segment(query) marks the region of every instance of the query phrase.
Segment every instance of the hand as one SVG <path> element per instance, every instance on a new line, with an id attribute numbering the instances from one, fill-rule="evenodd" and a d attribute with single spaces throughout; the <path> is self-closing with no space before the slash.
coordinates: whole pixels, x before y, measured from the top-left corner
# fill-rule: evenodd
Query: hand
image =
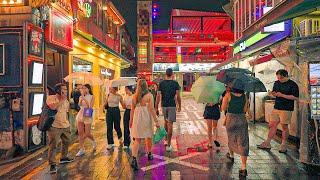
<path id="1" fill-rule="evenodd" d="M 155 124 L 156 127 L 159 128 L 160 128 L 160 126 L 158 120 L 157 121 Z"/>
<path id="2" fill-rule="evenodd" d="M 177 112 L 181 112 L 181 107 L 179 106 L 178 105 Z"/>
<path id="3" fill-rule="evenodd" d="M 275 92 L 274 95 L 276 97 L 283 97 L 284 93 L 283 95 L 281 92 Z"/>
<path id="4" fill-rule="evenodd" d="M 129 126 L 131 129 L 132 127 L 133 121 L 131 120 L 130 119 Z"/>

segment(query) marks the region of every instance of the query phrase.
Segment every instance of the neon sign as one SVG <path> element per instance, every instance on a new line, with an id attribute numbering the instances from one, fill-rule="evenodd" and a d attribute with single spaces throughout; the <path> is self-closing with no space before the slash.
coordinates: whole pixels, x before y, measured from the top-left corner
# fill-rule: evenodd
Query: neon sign
<path id="1" fill-rule="evenodd" d="M 92 13 L 92 8 L 90 4 L 91 2 L 92 4 L 92 0 L 86 0 L 88 1 L 82 0 L 78 0 L 78 4 L 80 11 L 84 13 L 85 17 L 91 17 Z"/>

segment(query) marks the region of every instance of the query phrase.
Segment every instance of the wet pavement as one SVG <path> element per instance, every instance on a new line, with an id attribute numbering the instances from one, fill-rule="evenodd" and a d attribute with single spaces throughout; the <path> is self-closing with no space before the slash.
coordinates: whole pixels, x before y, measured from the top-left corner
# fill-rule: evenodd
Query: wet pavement
<path id="1" fill-rule="evenodd" d="M 64 165 L 58 165 L 58 174 L 50 174 L 45 152 L 41 156 L 29 161 L 31 163 L 22 170 L 11 173 L 1 177 L 7 179 L 69 179 L 193 179 L 239 179 L 238 172 L 241 162 L 239 156 L 235 156 L 234 164 L 225 157 L 227 150 L 227 140 L 225 128 L 219 122 L 219 140 L 222 146 L 219 149 L 215 147 L 209 150 L 206 147 L 207 140 L 206 131 L 206 122 L 202 119 L 203 107 L 205 105 L 196 103 L 190 98 L 184 98 L 182 112 L 177 114 L 177 122 L 174 126 L 173 145 L 173 152 L 166 152 L 163 143 L 156 144 L 153 148 L 154 160 L 148 161 L 143 147 L 140 147 L 140 156 L 138 160 L 140 170 L 137 172 L 133 172 L 130 166 L 130 151 L 124 150 L 118 143 L 115 137 L 116 148 L 112 151 L 106 150 L 106 129 L 104 120 L 97 120 L 95 127 L 94 134 L 97 140 L 98 147 L 96 152 L 92 151 L 91 143 L 87 140 L 86 143 L 86 154 L 82 157 L 77 157 L 74 162 Z M 261 143 L 266 136 L 267 130 L 266 124 L 262 123 L 253 124 L 249 123 L 250 143 L 250 153 L 248 159 L 248 179 L 319 179 L 320 176 L 312 175 L 308 175 L 301 164 L 298 161 L 298 152 L 292 144 L 287 154 L 278 153 L 279 143 L 272 141 L 272 151 L 264 151 L 256 148 L 256 144 Z M 73 158 L 78 150 L 79 146 L 77 142 L 70 147 L 70 154 Z"/>

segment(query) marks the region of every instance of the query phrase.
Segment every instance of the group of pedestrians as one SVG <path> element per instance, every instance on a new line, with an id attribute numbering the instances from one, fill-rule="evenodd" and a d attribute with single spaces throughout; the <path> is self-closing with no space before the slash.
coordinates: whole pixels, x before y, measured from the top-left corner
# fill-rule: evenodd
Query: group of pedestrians
<path id="1" fill-rule="evenodd" d="M 145 79 L 138 79 L 135 92 L 130 86 L 125 87 L 126 96 L 122 97 L 118 92 L 118 88 L 114 87 L 110 87 L 110 92 L 106 97 L 105 107 L 106 111 L 107 136 L 108 150 L 114 149 L 113 128 L 116 131 L 119 143 L 125 150 L 132 146 L 132 158 L 131 165 L 134 170 L 138 170 L 138 152 L 140 144 L 144 139 L 148 160 L 153 160 L 152 149 L 152 137 L 154 133 L 154 127 L 160 128 L 159 117 L 159 108 L 161 106 L 164 118 L 164 127 L 168 133 L 165 139 L 166 152 L 172 150 L 171 140 L 173 131 L 173 123 L 176 122 L 176 113 L 181 111 L 180 85 L 173 78 L 173 71 L 169 67 L 166 71 L 165 80 L 161 81 L 155 97 L 155 93 L 149 90 Z M 248 123 L 246 119 L 246 114 L 249 109 L 249 101 L 242 87 L 236 89 L 229 85 L 222 96 L 221 101 L 217 104 L 209 103 L 205 105 L 204 118 L 207 122 L 208 136 L 208 148 L 220 147 L 220 143 L 218 140 L 218 130 L 217 126 L 221 113 L 225 114 L 225 123 L 228 139 L 228 145 L 229 151 L 225 156 L 233 162 L 235 153 L 241 155 L 241 167 L 239 171 L 239 176 L 247 176 L 247 158 L 249 154 L 249 142 Z M 286 153 L 287 149 L 288 128 L 294 108 L 294 101 L 298 100 L 299 94 L 299 89 L 296 83 L 290 79 L 286 70 L 281 69 L 276 72 L 277 79 L 272 90 L 269 95 L 275 97 L 275 105 L 271 116 L 270 127 L 268 137 L 258 148 L 267 150 L 271 149 L 270 143 L 276 132 L 279 122 L 283 128 L 282 135 L 282 141 L 279 152 Z M 67 86 L 64 84 L 57 84 L 54 88 L 55 95 L 48 96 L 46 102 L 49 108 L 57 111 L 54 122 L 48 132 L 49 144 L 49 148 L 48 155 L 50 167 L 50 172 L 56 172 L 55 150 L 57 144 L 61 139 L 61 156 L 60 163 L 65 163 L 72 162 L 74 159 L 67 157 L 70 140 L 70 125 L 68 118 L 69 103 L 67 99 Z M 87 137 L 91 141 L 94 152 L 97 144 L 91 133 L 92 116 L 84 116 L 84 111 L 88 109 L 93 108 L 95 99 L 90 84 L 85 85 L 77 87 L 78 91 L 72 93 L 73 100 L 79 106 L 74 106 L 78 112 L 76 118 L 80 149 L 76 156 L 83 156 L 85 153 L 84 142 Z M 123 134 L 120 126 L 121 118 L 119 104 L 125 110 L 123 120 Z"/>

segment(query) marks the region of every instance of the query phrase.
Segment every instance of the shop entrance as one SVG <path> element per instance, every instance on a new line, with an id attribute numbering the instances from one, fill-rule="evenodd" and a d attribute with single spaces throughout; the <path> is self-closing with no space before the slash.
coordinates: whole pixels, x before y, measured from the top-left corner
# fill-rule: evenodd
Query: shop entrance
<path id="1" fill-rule="evenodd" d="M 195 81 L 195 77 L 194 73 L 184 73 L 183 76 L 183 91 L 190 92 L 191 90 L 192 85 Z"/>

